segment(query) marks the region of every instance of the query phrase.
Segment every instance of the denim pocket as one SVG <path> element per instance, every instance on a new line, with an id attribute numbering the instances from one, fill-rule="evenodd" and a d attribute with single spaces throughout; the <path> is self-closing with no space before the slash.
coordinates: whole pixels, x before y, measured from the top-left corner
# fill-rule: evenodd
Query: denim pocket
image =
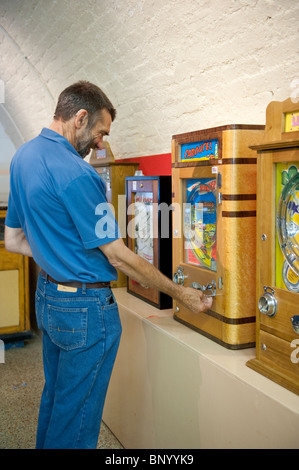
<path id="1" fill-rule="evenodd" d="M 35 312 L 37 323 L 38 328 L 41 329 L 42 329 L 42 319 L 43 313 L 42 308 L 43 304 L 43 300 L 40 294 L 36 291 L 35 296 Z"/>
<path id="2" fill-rule="evenodd" d="M 52 305 L 48 305 L 48 333 L 52 341 L 59 347 L 66 350 L 70 350 L 81 347 L 86 345 L 87 337 L 87 326 L 88 308 L 68 307 L 60 307 Z"/>
<path id="3" fill-rule="evenodd" d="M 113 293 L 111 291 L 111 293 L 108 297 L 107 295 L 106 299 L 103 306 L 102 304 L 102 312 L 105 326 L 107 331 L 114 332 L 112 333 L 121 335 L 122 329 L 119 314 L 118 304 L 117 303 Z"/>
<path id="4" fill-rule="evenodd" d="M 112 309 L 112 307 L 117 305 L 116 302 L 116 300 L 113 293 L 111 292 L 108 296 L 107 295 L 103 306 L 102 307 L 106 309 L 106 307 L 111 307 Z"/>

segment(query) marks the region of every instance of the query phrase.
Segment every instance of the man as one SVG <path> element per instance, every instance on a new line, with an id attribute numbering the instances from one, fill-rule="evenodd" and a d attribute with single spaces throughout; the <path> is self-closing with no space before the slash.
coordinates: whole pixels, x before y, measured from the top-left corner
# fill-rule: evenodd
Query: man
<path id="1" fill-rule="evenodd" d="M 11 185 L 5 231 L 5 247 L 9 251 L 31 256 L 41 268 L 36 291 L 36 311 L 38 327 L 43 331 L 43 352 L 45 383 L 41 401 L 37 434 L 37 448 L 96 448 L 106 393 L 118 347 L 121 333 L 121 328 L 117 306 L 109 285 L 117 277 L 116 268 L 143 284 L 156 288 L 177 299 L 194 312 L 204 311 L 211 307 L 212 300 L 203 296 L 202 292 L 175 284 L 147 262 L 127 248 L 120 237 L 117 224 L 109 209 L 105 210 L 105 229 L 99 234 L 99 211 L 95 209 L 106 203 L 105 186 L 95 170 L 83 159 L 91 149 L 102 149 L 103 137 L 108 135 L 116 112 L 106 95 L 95 85 L 81 81 L 65 89 L 59 97 L 53 121 L 49 128 L 44 128 L 39 136 L 19 148 L 11 163 Z"/>

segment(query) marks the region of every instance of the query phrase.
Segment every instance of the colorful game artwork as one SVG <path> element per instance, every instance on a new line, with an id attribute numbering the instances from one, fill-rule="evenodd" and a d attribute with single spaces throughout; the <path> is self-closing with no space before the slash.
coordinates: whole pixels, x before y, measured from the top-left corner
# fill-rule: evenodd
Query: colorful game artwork
<path id="1" fill-rule="evenodd" d="M 215 271 L 217 267 L 216 236 L 217 210 L 216 187 L 216 179 L 201 178 L 203 179 L 190 179 L 186 180 L 186 204 L 184 204 L 184 234 L 185 262 Z"/>
<path id="2" fill-rule="evenodd" d="M 276 219 L 277 227 L 276 250 L 276 286 L 280 288 L 287 289 L 294 292 L 299 292 L 299 198 L 299 174 L 297 166 L 292 163 L 278 163 L 276 174 L 276 196 L 277 214 Z"/>
<path id="3" fill-rule="evenodd" d="M 154 260 L 153 237 L 153 193 L 147 192 L 136 192 L 135 199 L 135 207 L 134 230 L 134 250 L 136 254 L 137 254 L 152 264 Z"/>

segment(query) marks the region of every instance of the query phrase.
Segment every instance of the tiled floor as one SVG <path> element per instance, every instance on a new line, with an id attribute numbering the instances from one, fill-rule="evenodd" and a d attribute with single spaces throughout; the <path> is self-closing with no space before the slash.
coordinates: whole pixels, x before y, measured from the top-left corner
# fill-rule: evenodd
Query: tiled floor
<path id="1" fill-rule="evenodd" d="M 33 339 L 25 342 L 24 346 L 5 350 L 5 362 L 0 364 L 0 449 L 35 449 L 35 438 L 40 398 L 43 387 L 42 349 L 40 337 L 36 335 Z M 103 422 L 102 425 L 97 448 L 100 449 L 122 449 L 121 445 Z"/>

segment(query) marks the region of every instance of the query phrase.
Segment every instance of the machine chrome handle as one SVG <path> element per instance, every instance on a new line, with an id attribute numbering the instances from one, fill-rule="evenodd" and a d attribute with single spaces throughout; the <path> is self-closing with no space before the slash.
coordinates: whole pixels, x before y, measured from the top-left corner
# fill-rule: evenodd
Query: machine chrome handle
<path id="1" fill-rule="evenodd" d="M 183 268 L 180 266 L 178 266 L 177 271 L 174 273 L 173 280 L 176 284 L 184 285 L 184 282 L 187 277 L 188 279 L 188 276 L 183 273 Z"/>
<path id="2" fill-rule="evenodd" d="M 292 324 L 293 329 L 297 335 L 298 333 L 299 335 L 299 315 L 295 315 L 290 319 Z"/>
<path id="3" fill-rule="evenodd" d="M 275 297 L 275 292 L 272 288 L 265 286 L 264 285 L 264 289 L 265 293 L 259 298 L 258 303 L 258 307 L 261 313 L 271 317 L 275 316 L 277 311 L 277 301 Z"/>
<path id="4" fill-rule="evenodd" d="M 216 296 L 216 285 L 215 281 L 211 281 L 213 282 L 207 284 L 206 286 L 202 286 L 198 283 L 197 282 L 193 282 L 191 285 L 191 287 L 202 291 L 205 295 L 210 297 L 212 296 Z"/>

